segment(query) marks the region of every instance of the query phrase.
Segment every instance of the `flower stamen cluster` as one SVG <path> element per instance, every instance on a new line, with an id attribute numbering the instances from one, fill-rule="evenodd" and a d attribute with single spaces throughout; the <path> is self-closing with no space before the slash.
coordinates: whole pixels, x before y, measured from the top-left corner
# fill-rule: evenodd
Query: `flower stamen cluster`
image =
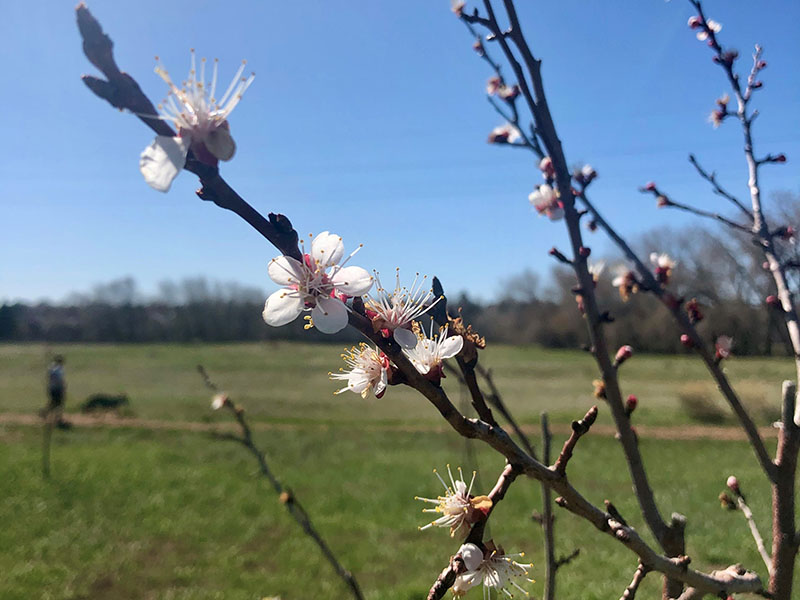
<path id="1" fill-rule="evenodd" d="M 434 473 L 445 489 L 445 495 L 434 499 L 421 497 L 415 497 L 416 500 L 436 505 L 435 507 L 423 509 L 423 513 L 433 513 L 443 515 L 433 521 L 419 528 L 420 532 L 432 527 L 449 527 L 451 538 L 463 527 L 467 527 L 485 518 L 492 505 L 492 500 L 487 496 L 473 496 L 471 492 L 477 474 L 474 470 L 469 486 L 465 483 L 463 473 L 459 466 L 458 471 L 460 479 L 455 479 L 448 464 L 447 469 L 450 481 L 449 486 L 434 468 Z"/>

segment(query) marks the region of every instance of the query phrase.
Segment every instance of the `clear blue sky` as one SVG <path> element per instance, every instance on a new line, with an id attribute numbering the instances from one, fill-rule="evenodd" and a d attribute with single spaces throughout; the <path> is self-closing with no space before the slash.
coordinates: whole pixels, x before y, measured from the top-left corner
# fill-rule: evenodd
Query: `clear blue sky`
<path id="1" fill-rule="evenodd" d="M 186 76 L 191 46 L 202 56 L 220 57 L 221 79 L 227 80 L 244 57 L 257 78 L 230 119 L 238 156 L 223 167 L 223 175 L 256 209 L 286 213 L 302 234 L 327 229 L 342 235 L 348 248 L 365 243 L 356 264 L 390 274 L 394 267 L 440 275 L 447 289 L 466 289 L 487 300 L 497 294 L 504 280 L 527 267 L 544 272 L 551 266 L 545 251 L 554 244 L 566 247 L 564 229 L 532 214 L 526 196 L 540 180 L 527 153 L 486 145 L 486 134 L 500 122 L 485 100 L 484 87 L 489 71 L 474 55 L 465 27 L 450 13 L 448 0 L 251 2 L 93 0 L 89 6 L 115 41 L 118 61 L 156 102 L 164 96 L 164 85 L 152 71 L 157 54 L 176 79 Z M 5 140 L 0 169 L 0 300 L 58 298 L 113 278 L 131 274 L 147 292 L 160 280 L 198 274 L 270 288 L 266 266 L 276 251 L 238 218 L 194 197 L 196 178 L 183 172 L 167 196 L 147 188 L 138 171 L 138 156 L 153 136 L 137 119 L 112 109 L 85 90 L 79 75 L 95 72 L 82 54 L 74 21 L 74 0 L 6 3 L 0 33 L 6 95 Z M 714 131 L 705 119 L 725 87 L 721 70 L 711 63 L 710 54 L 685 25 L 692 10 L 683 0 L 629 0 L 618 2 L 518 1 L 533 51 L 544 60 L 545 86 L 570 163 L 591 162 L 601 176 L 593 185 L 595 201 L 625 234 L 686 221 L 681 215 L 658 210 L 635 189 L 650 178 L 682 200 L 725 209 L 694 174 L 685 157 L 691 150 L 731 188 L 746 196 L 740 133 L 733 123 Z M 786 152 L 789 163 L 768 169 L 764 191 L 800 190 L 800 35 L 800 3 L 793 0 L 762 2 L 713 0 L 705 3 L 708 15 L 724 24 L 721 39 L 740 50 L 748 64 L 752 42 L 763 43 L 768 67 L 756 102 L 762 113 L 755 128 L 760 151 Z M 607 247 L 598 235 L 590 240 L 599 253 Z"/>

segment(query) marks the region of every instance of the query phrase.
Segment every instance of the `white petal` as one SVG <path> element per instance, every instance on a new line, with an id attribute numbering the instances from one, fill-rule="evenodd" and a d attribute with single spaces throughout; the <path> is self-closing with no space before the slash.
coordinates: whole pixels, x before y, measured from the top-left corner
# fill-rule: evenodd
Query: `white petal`
<path id="1" fill-rule="evenodd" d="M 455 335 L 447 338 L 439 343 L 439 358 L 444 359 L 451 358 L 460 352 L 463 346 L 463 338 L 459 335 Z"/>
<path id="2" fill-rule="evenodd" d="M 475 571 L 480 565 L 483 560 L 483 553 L 477 545 L 468 542 L 460 547 L 459 551 L 468 571 Z"/>
<path id="3" fill-rule="evenodd" d="M 416 346 L 418 339 L 415 333 L 409 329 L 401 328 L 396 328 L 394 331 L 394 340 L 403 348 L 412 349 Z"/>
<path id="4" fill-rule="evenodd" d="M 347 310 L 345 306 L 340 300 L 332 298 L 320 298 L 317 299 L 317 304 L 312 311 L 312 318 L 314 326 L 323 333 L 333 334 L 345 328 L 348 322 Z"/>
<path id="5" fill-rule="evenodd" d="M 362 369 L 355 369 L 348 375 L 348 389 L 354 393 L 361 394 L 368 388 L 370 381 L 368 376 Z"/>
<path id="6" fill-rule="evenodd" d="M 331 279 L 337 290 L 349 296 L 361 296 L 367 293 L 373 285 L 373 278 L 365 269 L 355 266 L 349 266 L 338 270 Z"/>
<path id="7" fill-rule="evenodd" d="M 157 136 L 151 145 L 144 149 L 140 157 L 140 170 L 144 177 L 147 184 L 158 191 L 166 192 L 170 189 L 171 183 L 184 167 L 191 140 L 187 137 Z"/>
<path id="8" fill-rule="evenodd" d="M 301 275 L 303 271 L 301 263 L 292 257 L 280 256 L 270 261 L 268 268 L 268 273 L 271 279 L 276 283 L 283 286 L 289 286 L 298 284 L 303 279 Z"/>
<path id="9" fill-rule="evenodd" d="M 264 310 L 262 314 L 264 321 L 271 326 L 280 326 L 288 323 L 294 320 L 303 311 L 304 303 L 300 294 L 294 290 L 282 289 L 270 295 L 266 302 Z"/>
<path id="10" fill-rule="evenodd" d="M 311 256 L 322 265 L 327 266 L 338 264 L 344 253 L 344 247 L 340 236 L 325 231 L 317 235 L 312 242 Z"/>
<path id="11" fill-rule="evenodd" d="M 209 132 L 203 141 L 210 153 L 220 160 L 227 161 L 233 157 L 236 149 L 236 145 L 227 127 L 219 127 Z"/>
<path id="12" fill-rule="evenodd" d="M 387 385 L 387 369 L 381 369 L 381 375 L 379 380 L 374 383 L 373 388 L 373 394 L 377 397 L 386 389 Z"/>

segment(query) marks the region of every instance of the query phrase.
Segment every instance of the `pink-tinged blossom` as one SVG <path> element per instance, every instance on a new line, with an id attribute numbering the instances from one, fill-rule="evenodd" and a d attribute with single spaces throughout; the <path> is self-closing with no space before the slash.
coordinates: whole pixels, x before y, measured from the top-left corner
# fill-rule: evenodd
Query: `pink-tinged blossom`
<path id="1" fill-rule="evenodd" d="M 599 279 L 605 268 L 605 261 L 599 261 L 595 263 L 587 263 L 587 269 L 596 285 Z"/>
<path id="2" fill-rule="evenodd" d="M 303 311 L 310 311 L 310 323 L 305 327 L 316 326 L 322 333 L 336 333 L 344 328 L 348 323 L 347 309 L 341 297 L 364 295 L 372 287 L 373 279 L 364 268 L 345 265 L 358 249 L 342 261 L 344 248 L 341 237 L 326 231 L 317 235 L 311 243 L 311 253 L 304 253 L 302 262 L 287 256 L 280 256 L 270 261 L 268 271 L 270 278 L 276 283 L 285 287 L 270 295 L 267 301 L 262 315 L 266 323 L 273 326 L 280 326 L 295 320 Z"/>
<path id="3" fill-rule="evenodd" d="M 697 32 L 696 36 L 698 40 L 703 41 L 707 40 L 709 37 L 709 32 L 717 33 L 722 30 L 722 25 L 715 21 L 710 19 L 705 22 L 705 26 L 701 30 Z M 702 23 L 700 25 L 702 28 Z"/>
<path id="4" fill-rule="evenodd" d="M 384 337 L 393 336 L 396 342 L 403 348 L 410 349 L 415 347 L 418 339 L 416 334 L 412 330 L 412 323 L 433 307 L 442 297 L 436 298 L 433 291 L 427 284 L 427 275 L 420 278 L 418 273 L 409 289 L 400 285 L 399 268 L 396 274 L 396 284 L 394 290 L 390 293 L 385 289 L 376 272 L 377 288 L 375 296 L 369 295 L 365 300 L 365 309 L 367 316 L 371 319 L 375 332 L 380 331 Z"/>
<path id="5" fill-rule="evenodd" d="M 673 269 L 677 263 L 667 254 L 654 252 L 650 254 L 650 259 L 655 268 L 655 277 L 662 285 L 666 285 L 669 282 Z"/>
<path id="6" fill-rule="evenodd" d="M 545 179 L 553 179 L 555 176 L 555 169 L 552 160 L 549 156 L 546 156 L 541 159 L 539 164 L 539 168 L 542 172 Z"/>
<path id="7" fill-rule="evenodd" d="M 434 473 L 445 489 L 445 495 L 434 499 L 421 497 L 415 497 L 416 500 L 435 505 L 435 507 L 423 509 L 422 513 L 431 513 L 442 515 L 426 525 L 419 527 L 420 531 L 433 527 L 448 527 L 452 538 L 462 527 L 467 528 L 471 525 L 485 518 L 492 505 L 492 500 L 485 496 L 473 496 L 471 493 L 477 472 L 473 472 L 471 483 L 467 487 L 461 468 L 457 469 L 460 477 L 455 480 L 448 464 L 447 466 L 450 483 L 449 486 L 434 468 Z"/>
<path id="8" fill-rule="evenodd" d="M 463 346 L 463 339 L 461 335 L 447 336 L 448 326 L 446 325 L 440 329 L 438 335 L 433 332 L 434 325 L 432 318 L 430 332 L 427 337 L 421 327 L 415 327 L 418 339 L 413 349 L 403 348 L 403 352 L 412 363 L 419 373 L 437 381 L 443 376 L 442 361 L 455 356 L 460 352 Z"/>
<path id="9" fill-rule="evenodd" d="M 492 542 L 486 542 L 483 554 L 483 559 L 476 569 L 469 569 L 457 577 L 453 589 L 456 597 L 462 596 L 471 588 L 482 584 L 484 588 L 484 600 L 491 599 L 494 592 L 510 598 L 514 596 L 513 590 L 517 590 L 526 596 L 530 594 L 519 585 L 518 581 L 535 582 L 528 577 L 529 570 L 533 565 L 518 562 L 514 559 L 523 557 L 524 553 L 506 555 L 502 548 L 496 548 Z M 460 549 L 462 553 L 465 549 L 470 557 L 470 562 L 474 562 L 474 550 L 470 548 L 465 548 L 466 544 Z"/>
<path id="10" fill-rule="evenodd" d="M 492 95 L 496 94 L 499 89 L 500 89 L 502 85 L 502 81 L 500 77 L 496 76 L 493 76 L 488 79 L 486 89 L 488 95 Z"/>
<path id="11" fill-rule="evenodd" d="M 521 92 L 520 88 L 516 85 L 511 86 L 501 85 L 497 90 L 497 95 L 504 100 L 509 101 L 513 100 L 518 97 Z"/>
<path id="12" fill-rule="evenodd" d="M 451 10 L 458 18 L 462 17 L 465 6 L 465 2 L 461 0 L 451 0 Z"/>
<path id="13" fill-rule="evenodd" d="M 229 399 L 227 395 L 221 393 L 214 396 L 211 406 L 212 410 L 218 410 L 230 403 Z"/>
<path id="14" fill-rule="evenodd" d="M 254 79 L 254 74 L 248 78 L 242 77 L 245 63 L 240 66 L 226 92 L 218 99 L 216 95 L 218 62 L 214 61 L 210 84 L 206 86 L 205 75 L 206 60 L 202 59 L 199 75 L 197 71 L 195 55 L 192 49 L 190 73 L 187 80 L 179 88 L 172 80 L 166 70 L 159 64 L 154 71 L 167 83 L 169 89 L 167 98 L 158 106 L 160 119 L 170 122 L 178 130 L 178 136 L 157 136 L 152 144 L 143 151 L 140 158 L 140 169 L 148 185 L 159 191 L 168 191 L 174 179 L 184 167 L 190 149 L 197 159 L 215 167 L 218 160 L 229 161 L 235 154 L 236 145 L 230 133 L 228 118 Z"/>
<path id="15" fill-rule="evenodd" d="M 534 207 L 540 215 L 545 215 L 552 221 L 561 220 L 564 216 L 564 210 L 563 205 L 559 199 L 557 191 L 548 184 L 541 184 L 529 196 L 529 201 Z"/>
<path id="16" fill-rule="evenodd" d="M 520 139 L 521 135 L 518 129 L 509 123 L 507 123 L 493 129 L 488 138 L 488 143 L 514 143 Z"/>
<path id="17" fill-rule="evenodd" d="M 618 288 L 622 300 L 626 302 L 629 300 L 631 294 L 638 292 L 638 283 L 634 272 L 624 265 L 616 265 L 613 269 L 614 278 L 612 280 L 612 286 Z"/>
<path id="18" fill-rule="evenodd" d="M 716 358 L 720 360 L 727 358 L 731 355 L 733 342 L 733 338 L 726 335 L 721 335 L 715 340 Z"/>
<path id="19" fill-rule="evenodd" d="M 376 398 L 381 398 L 386 391 L 388 374 L 390 363 L 388 357 L 377 348 L 373 348 L 362 342 L 341 355 L 349 369 L 340 369 L 340 373 L 329 373 L 330 379 L 346 381 L 347 385 L 334 393 L 338 394 L 348 391 L 361 395 L 365 399 L 371 390 Z"/>

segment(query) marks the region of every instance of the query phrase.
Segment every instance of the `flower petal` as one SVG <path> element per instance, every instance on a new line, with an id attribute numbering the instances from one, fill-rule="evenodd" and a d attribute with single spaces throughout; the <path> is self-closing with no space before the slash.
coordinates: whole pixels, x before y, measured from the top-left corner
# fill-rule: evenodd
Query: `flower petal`
<path id="1" fill-rule="evenodd" d="M 344 304 L 338 299 L 318 297 L 316 306 L 312 310 L 312 318 L 314 326 L 323 333 L 333 334 L 345 328 L 348 321 L 347 310 Z"/>
<path id="2" fill-rule="evenodd" d="M 143 151 L 140 157 L 140 170 L 147 184 L 158 191 L 166 192 L 170 189 L 171 183 L 184 167 L 191 140 L 187 137 L 156 136 L 152 144 Z"/>
<path id="3" fill-rule="evenodd" d="M 296 290 L 282 289 L 270 295 L 265 304 L 264 310 L 262 314 L 264 321 L 271 326 L 280 326 L 288 323 L 297 318 L 304 308 L 304 303 L 300 294 Z"/>
<path id="4" fill-rule="evenodd" d="M 403 328 L 396 328 L 394 331 L 394 339 L 402 348 L 411 349 L 415 348 L 418 340 L 416 334 L 411 330 Z"/>
<path id="5" fill-rule="evenodd" d="M 451 358 L 460 352 L 463 346 L 463 339 L 461 335 L 456 335 L 447 338 L 439 343 L 439 358 L 444 359 Z"/>
<path id="6" fill-rule="evenodd" d="M 300 262 L 293 258 L 284 256 L 280 256 L 271 260 L 268 267 L 268 273 L 270 278 L 276 283 L 283 286 L 297 285 L 302 279 L 303 268 Z"/>
<path id="7" fill-rule="evenodd" d="M 209 132 L 203 141 L 209 152 L 218 159 L 224 161 L 231 160 L 235 153 L 236 145 L 227 127 L 219 127 Z"/>
<path id="8" fill-rule="evenodd" d="M 312 242 L 311 257 L 325 267 L 338 264 L 344 253 L 344 247 L 340 236 L 324 231 L 317 235 Z"/>
<path id="9" fill-rule="evenodd" d="M 331 280 L 338 291 L 350 296 L 361 296 L 367 293 L 371 288 L 373 284 L 373 278 L 365 269 L 355 266 L 349 266 L 338 270 L 333 276 Z"/>
<path id="10" fill-rule="evenodd" d="M 381 375 L 379 380 L 374 383 L 373 388 L 373 393 L 378 399 L 382 394 L 386 390 L 388 378 L 386 369 L 381 369 Z"/>
<path id="11" fill-rule="evenodd" d="M 458 553 L 460 554 L 468 571 L 475 571 L 480 565 L 483 560 L 483 552 L 476 544 L 468 543 L 461 546 Z"/>

